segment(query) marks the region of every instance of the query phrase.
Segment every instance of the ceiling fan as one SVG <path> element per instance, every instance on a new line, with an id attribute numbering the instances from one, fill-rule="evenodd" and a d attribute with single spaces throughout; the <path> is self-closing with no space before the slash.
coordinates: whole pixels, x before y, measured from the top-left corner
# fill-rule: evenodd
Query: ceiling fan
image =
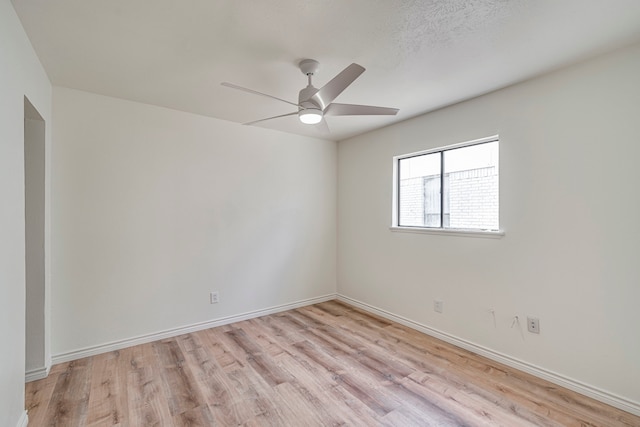
<path id="1" fill-rule="evenodd" d="M 274 96 L 226 82 L 221 83 L 223 86 L 274 99 L 297 107 L 297 111 L 285 114 L 252 121 L 244 124 L 251 125 L 261 122 L 278 118 L 297 115 L 302 123 L 311 125 L 321 124 L 327 129 L 326 122 L 322 119 L 328 116 L 373 115 L 396 115 L 399 110 L 395 108 L 379 107 L 375 106 L 333 103 L 333 100 L 339 95 L 364 72 L 365 68 L 353 62 L 319 90 L 312 85 L 312 78 L 319 68 L 319 63 L 312 59 L 304 59 L 299 64 L 299 69 L 308 77 L 308 86 L 299 92 L 298 103 L 291 102 Z"/>

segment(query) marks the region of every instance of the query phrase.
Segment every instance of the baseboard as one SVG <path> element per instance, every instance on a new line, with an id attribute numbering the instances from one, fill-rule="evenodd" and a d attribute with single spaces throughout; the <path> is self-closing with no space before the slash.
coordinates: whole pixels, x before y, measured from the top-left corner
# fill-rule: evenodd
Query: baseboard
<path id="1" fill-rule="evenodd" d="M 425 325 L 349 297 L 338 294 L 335 299 L 401 324 L 490 359 L 548 381 L 630 413 L 640 416 L 640 402 L 635 402 L 589 385 L 501 353 L 454 336 Z"/>
<path id="2" fill-rule="evenodd" d="M 154 333 L 139 336 L 75 350 L 68 352 L 54 355 L 52 358 L 53 364 L 57 364 L 79 359 L 154 341 L 173 337 L 184 334 L 237 322 L 284 311 L 331 300 L 336 299 L 336 294 L 329 294 L 322 296 L 303 300 L 244 313 L 184 326 Z"/>
<path id="3" fill-rule="evenodd" d="M 16 427 L 27 427 L 28 425 L 28 417 L 26 409 L 25 411 L 23 411 L 21 416 L 16 425 Z"/>
<path id="4" fill-rule="evenodd" d="M 29 382 L 39 380 L 47 377 L 50 371 L 51 365 L 51 361 L 46 365 L 46 366 L 30 370 L 25 373 L 25 382 Z"/>

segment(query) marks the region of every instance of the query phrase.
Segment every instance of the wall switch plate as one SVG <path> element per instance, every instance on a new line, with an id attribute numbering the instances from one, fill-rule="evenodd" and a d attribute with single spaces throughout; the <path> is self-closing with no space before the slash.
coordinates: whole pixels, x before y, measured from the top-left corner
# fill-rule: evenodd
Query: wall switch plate
<path id="1" fill-rule="evenodd" d="M 529 332 L 538 334 L 540 333 L 539 320 L 538 318 L 528 317 L 527 318 L 527 324 L 528 330 Z"/>
<path id="2" fill-rule="evenodd" d="M 213 304 L 218 303 L 219 301 L 219 295 L 218 291 L 215 291 L 210 293 L 210 303 Z"/>
<path id="3" fill-rule="evenodd" d="M 434 300 L 434 311 L 439 313 L 443 313 L 443 304 L 444 304 L 442 300 Z"/>

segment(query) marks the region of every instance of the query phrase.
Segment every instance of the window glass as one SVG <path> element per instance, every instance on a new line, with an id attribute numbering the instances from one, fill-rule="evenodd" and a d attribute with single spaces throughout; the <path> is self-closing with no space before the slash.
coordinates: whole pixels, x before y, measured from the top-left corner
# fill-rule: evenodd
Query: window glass
<path id="1" fill-rule="evenodd" d="M 399 160 L 400 182 L 399 194 L 402 201 L 399 218 L 400 225 L 424 227 L 440 227 L 441 196 L 440 198 L 441 162 L 440 153 L 427 154 Z"/>
<path id="2" fill-rule="evenodd" d="M 498 204 L 499 198 L 498 167 L 498 141 L 444 151 L 444 174 L 447 185 L 446 198 L 448 202 L 448 226 L 452 228 L 498 230 Z"/>
<path id="3" fill-rule="evenodd" d="M 498 140 L 492 141 L 404 157 L 397 158 L 397 179 L 398 187 L 397 210 L 398 226 L 438 228 L 499 230 L 499 199 Z"/>

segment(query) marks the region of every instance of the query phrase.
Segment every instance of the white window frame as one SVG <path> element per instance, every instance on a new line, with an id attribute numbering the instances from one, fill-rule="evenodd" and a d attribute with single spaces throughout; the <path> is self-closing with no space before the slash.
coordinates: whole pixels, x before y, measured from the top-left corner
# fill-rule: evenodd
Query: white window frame
<path id="1" fill-rule="evenodd" d="M 451 145 L 395 156 L 393 158 L 393 173 L 392 210 L 392 223 L 389 230 L 396 232 L 402 232 L 426 234 L 448 235 L 474 237 L 495 238 L 500 238 L 505 235 L 504 229 L 494 230 L 464 229 L 458 228 L 399 226 L 399 161 L 403 159 L 461 148 L 490 142 L 499 141 L 499 134 L 487 137 Z"/>

